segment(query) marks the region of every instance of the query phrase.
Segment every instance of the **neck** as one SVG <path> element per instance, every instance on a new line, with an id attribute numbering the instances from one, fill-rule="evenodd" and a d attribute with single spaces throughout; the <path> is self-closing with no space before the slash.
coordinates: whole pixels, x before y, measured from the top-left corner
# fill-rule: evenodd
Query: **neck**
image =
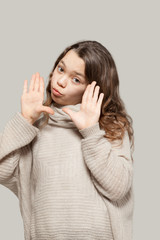
<path id="1" fill-rule="evenodd" d="M 80 103 L 73 105 L 64 105 L 58 104 L 54 102 L 52 102 L 51 107 L 53 109 L 54 113 L 54 115 L 49 114 L 49 119 L 48 123 L 56 126 L 63 127 L 72 128 L 76 128 L 75 124 L 74 123 L 71 119 L 69 115 L 62 110 L 63 107 L 66 107 L 72 110 L 77 112 L 78 111 L 80 110 L 81 104 L 82 103 Z"/>
<path id="2" fill-rule="evenodd" d="M 63 109 L 61 108 L 71 106 L 75 106 L 81 103 L 71 104 L 66 104 L 68 105 L 61 104 L 54 102 L 52 102 L 52 105 L 56 107 L 57 108 Z"/>

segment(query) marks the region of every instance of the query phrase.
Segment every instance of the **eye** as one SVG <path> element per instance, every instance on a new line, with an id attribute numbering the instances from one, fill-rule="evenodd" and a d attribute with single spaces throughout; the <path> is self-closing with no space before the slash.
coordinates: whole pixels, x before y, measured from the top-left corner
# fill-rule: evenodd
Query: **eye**
<path id="1" fill-rule="evenodd" d="M 72 78 L 75 79 L 79 82 L 76 83 L 80 82 L 79 83 L 81 82 L 76 78 Z"/>
<path id="2" fill-rule="evenodd" d="M 61 66 L 58 66 L 58 70 L 59 68 L 62 69 L 63 72 L 63 70 Z M 61 73 L 61 70 L 60 71 Z"/>

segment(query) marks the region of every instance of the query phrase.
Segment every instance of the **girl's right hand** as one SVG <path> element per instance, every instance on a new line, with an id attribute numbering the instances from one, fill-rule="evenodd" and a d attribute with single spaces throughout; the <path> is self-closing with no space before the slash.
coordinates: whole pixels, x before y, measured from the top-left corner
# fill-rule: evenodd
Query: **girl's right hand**
<path id="1" fill-rule="evenodd" d="M 41 105 L 43 104 L 44 96 L 44 81 L 42 77 L 41 78 L 38 72 L 37 73 L 32 75 L 32 76 L 29 88 L 29 92 L 27 92 L 28 80 L 26 80 L 24 81 L 23 94 L 21 97 L 21 113 L 23 117 L 24 117 L 32 124 L 37 120 L 42 112 L 45 112 L 50 114 L 54 114 L 54 112 L 52 108 L 45 106 Z"/>

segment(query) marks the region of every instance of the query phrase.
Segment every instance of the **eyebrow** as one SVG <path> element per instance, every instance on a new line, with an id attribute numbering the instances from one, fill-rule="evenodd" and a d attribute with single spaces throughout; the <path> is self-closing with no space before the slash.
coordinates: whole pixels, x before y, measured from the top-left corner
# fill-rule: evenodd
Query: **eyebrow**
<path id="1" fill-rule="evenodd" d="M 75 72 L 75 74 L 80 76 L 84 78 L 86 77 L 83 75 L 83 74 L 76 71 L 73 71 L 74 74 Z M 62 60 L 58 63 L 62 63 L 66 68 L 66 65 L 64 61 Z"/>

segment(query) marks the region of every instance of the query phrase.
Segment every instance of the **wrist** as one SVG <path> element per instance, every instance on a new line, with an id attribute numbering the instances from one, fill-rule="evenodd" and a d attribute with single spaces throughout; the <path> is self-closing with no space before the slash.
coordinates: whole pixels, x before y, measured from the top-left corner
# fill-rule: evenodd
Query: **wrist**
<path id="1" fill-rule="evenodd" d="M 21 113 L 21 114 L 29 123 L 33 125 L 34 121 L 30 118 L 25 116 Z"/>
<path id="2" fill-rule="evenodd" d="M 99 134 L 103 134 L 101 133 L 105 134 L 105 131 L 100 128 L 99 122 L 98 122 L 93 125 L 89 127 L 85 128 L 84 128 L 80 130 L 79 131 L 84 138 L 85 138 Z"/>

